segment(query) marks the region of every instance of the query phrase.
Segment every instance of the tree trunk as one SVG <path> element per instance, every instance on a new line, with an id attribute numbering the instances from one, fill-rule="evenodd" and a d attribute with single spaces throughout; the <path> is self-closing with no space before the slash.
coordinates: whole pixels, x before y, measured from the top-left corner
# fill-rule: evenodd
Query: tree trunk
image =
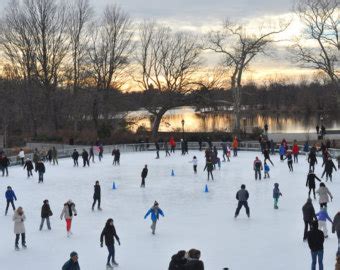
<path id="1" fill-rule="evenodd" d="M 167 111 L 168 109 L 164 107 L 157 112 L 157 114 L 154 114 L 154 118 L 155 116 L 152 126 L 152 137 L 155 139 L 157 137 L 160 124 L 163 116 Z"/>

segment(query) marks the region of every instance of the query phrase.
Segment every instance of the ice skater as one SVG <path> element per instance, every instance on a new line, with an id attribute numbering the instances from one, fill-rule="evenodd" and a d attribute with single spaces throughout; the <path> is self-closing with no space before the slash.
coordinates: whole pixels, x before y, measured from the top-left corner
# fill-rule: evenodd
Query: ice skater
<path id="1" fill-rule="evenodd" d="M 24 166 L 25 156 L 24 150 L 21 148 L 18 154 L 18 157 L 21 161 L 21 166 Z"/>
<path id="2" fill-rule="evenodd" d="M 316 215 L 318 219 L 318 229 L 322 231 L 324 233 L 324 237 L 327 238 L 328 238 L 327 221 L 327 220 L 332 223 L 333 223 L 332 219 L 329 216 L 327 212 L 327 207 L 322 207 L 318 213 L 316 213 Z"/>
<path id="3" fill-rule="evenodd" d="M 249 219 L 250 215 L 250 212 L 248 204 L 249 194 L 247 190 L 246 191 L 246 187 L 243 183 L 241 186 L 241 188 L 236 194 L 236 198 L 238 201 L 238 205 L 235 214 L 234 218 L 235 217 L 236 219 L 239 214 L 240 210 L 241 209 L 243 205 L 244 206 L 246 210 L 246 213 Z"/>
<path id="4" fill-rule="evenodd" d="M 23 169 L 25 169 L 26 167 L 27 173 L 27 177 L 28 179 L 31 175 L 33 178 L 33 174 L 32 172 L 34 168 L 33 165 L 32 161 L 28 158 L 27 158 L 24 165 Z"/>
<path id="5" fill-rule="evenodd" d="M 303 240 L 304 242 L 307 238 L 308 227 L 311 227 L 312 222 L 315 220 L 317 220 L 317 218 L 315 214 L 315 210 L 312 203 L 312 199 L 310 198 L 308 198 L 306 203 L 304 204 L 302 208 L 304 225 L 304 233 Z"/>
<path id="6" fill-rule="evenodd" d="M 149 209 L 147 213 L 145 214 L 144 219 L 145 219 L 151 214 L 152 225 L 151 226 L 152 233 L 153 235 L 155 234 L 156 226 L 157 222 L 159 218 L 159 215 L 162 215 L 164 218 L 164 214 L 163 212 L 159 207 L 159 205 L 157 201 L 155 201 L 153 207 Z"/>
<path id="7" fill-rule="evenodd" d="M 92 144 L 89 150 L 89 160 L 93 159 L 92 160 L 92 163 L 95 163 L 94 156 L 94 147 Z"/>
<path id="8" fill-rule="evenodd" d="M 274 209 L 278 209 L 278 201 L 280 196 L 282 196 L 282 193 L 280 192 L 279 185 L 280 184 L 276 183 L 274 185 L 273 193 L 274 205 Z"/>
<path id="9" fill-rule="evenodd" d="M 236 157 L 237 157 L 238 151 L 239 141 L 238 143 L 238 139 L 235 135 L 232 145 L 233 151 L 233 156 Z"/>
<path id="10" fill-rule="evenodd" d="M 313 171 L 311 170 L 310 170 L 307 176 L 306 185 L 306 187 L 310 187 L 309 188 L 308 196 L 310 197 L 311 190 L 312 192 L 313 190 L 314 199 L 316 199 L 315 192 L 315 179 L 319 181 L 320 183 L 321 181 L 321 179 L 317 177 Z"/>
<path id="11" fill-rule="evenodd" d="M 192 161 L 191 162 L 193 165 L 193 170 L 196 175 L 197 173 L 197 167 L 198 161 L 196 156 L 194 156 Z"/>
<path id="12" fill-rule="evenodd" d="M 141 186 L 139 187 L 144 188 L 145 188 L 145 180 L 147 176 L 148 172 L 148 169 L 146 164 L 141 173 L 142 182 L 141 180 Z"/>
<path id="13" fill-rule="evenodd" d="M 331 157 L 328 157 L 325 161 L 322 166 L 326 166 L 325 167 L 324 171 L 321 176 L 322 179 L 325 174 L 326 174 L 326 182 L 327 182 L 329 178 L 332 183 L 332 178 L 333 168 L 336 172 L 337 170 L 334 163 L 333 162 Z"/>
<path id="14" fill-rule="evenodd" d="M 281 162 L 282 161 L 284 160 L 284 157 L 286 153 L 286 149 L 283 143 L 282 142 L 279 148 L 279 153 Z"/>
<path id="15" fill-rule="evenodd" d="M 72 220 L 73 216 L 77 216 L 77 212 L 75 206 L 75 204 L 71 201 L 73 200 L 68 200 L 64 205 L 63 209 L 60 216 L 61 221 L 64 217 L 66 222 L 67 237 L 70 237 L 72 233 L 71 230 Z"/>
<path id="16" fill-rule="evenodd" d="M 104 228 L 100 236 L 100 246 L 103 247 L 103 241 L 105 237 L 105 244 L 108 250 L 107 265 L 106 263 L 107 268 L 112 269 L 113 269 L 113 267 L 110 263 L 112 259 L 112 263 L 114 266 L 118 266 L 118 264 L 115 260 L 115 253 L 114 238 L 116 239 L 119 245 L 120 245 L 120 240 L 116 232 L 115 226 L 114 226 L 112 218 L 109 218 L 106 223 Z"/>
<path id="17" fill-rule="evenodd" d="M 269 173 L 270 169 L 269 165 L 265 162 L 264 165 L 264 179 L 269 178 L 270 178 L 270 177 Z"/>
<path id="18" fill-rule="evenodd" d="M 207 157 L 209 158 L 207 159 L 206 164 L 203 171 L 207 170 L 208 181 L 210 180 L 209 176 L 211 176 L 211 179 L 214 180 L 212 170 L 213 172 L 214 165 L 213 167 L 213 163 L 211 157 Z"/>
<path id="19" fill-rule="evenodd" d="M 255 180 L 257 180 L 259 176 L 259 180 L 261 180 L 261 170 L 263 170 L 261 159 L 260 161 L 258 157 L 256 157 L 253 163 L 253 168 L 255 172 Z"/>
<path id="20" fill-rule="evenodd" d="M 55 147 L 53 145 L 52 152 L 52 157 L 53 165 L 56 165 L 54 164 L 58 165 L 58 153 Z"/>
<path id="21" fill-rule="evenodd" d="M 39 160 L 41 161 L 38 161 L 36 168 L 36 172 L 38 172 L 39 178 L 38 183 L 43 183 L 43 179 L 44 181 L 43 177 L 46 169 L 45 170 L 45 166 L 43 162 L 44 161 Z"/>
<path id="22" fill-rule="evenodd" d="M 77 252 L 74 251 L 70 253 L 70 259 L 66 262 L 65 263 L 62 268 L 62 270 L 80 270 L 80 268 L 78 260 L 78 256 Z"/>
<path id="23" fill-rule="evenodd" d="M 314 270 L 316 269 L 316 263 L 318 259 L 319 266 L 319 270 L 323 270 L 323 257 L 324 249 L 323 245 L 324 241 L 324 236 L 323 232 L 318 229 L 318 223 L 317 221 L 313 221 L 311 226 L 311 230 L 307 233 L 308 244 L 311 251 L 312 260 L 312 264 L 311 269 Z"/>
<path id="24" fill-rule="evenodd" d="M 332 202 L 333 197 L 331 193 L 324 183 L 322 182 L 321 181 L 319 189 L 315 192 L 319 195 L 319 200 L 320 208 L 325 207 L 327 207 L 327 203 L 329 202 L 329 197 Z"/>
<path id="25" fill-rule="evenodd" d="M 88 168 L 90 166 L 89 161 L 89 155 L 88 153 L 84 148 L 82 154 L 83 163 L 83 167 L 86 167 L 87 164 Z"/>
<path id="26" fill-rule="evenodd" d="M 287 158 L 287 164 L 290 172 L 293 172 L 293 160 L 292 153 L 289 149 L 286 154 L 286 157 L 282 160 L 286 160 Z"/>
<path id="27" fill-rule="evenodd" d="M 164 145 L 164 149 L 166 154 L 166 158 L 168 156 L 170 156 L 169 147 L 168 142 L 165 142 Z"/>
<path id="28" fill-rule="evenodd" d="M 79 153 L 75 148 L 72 154 L 72 158 L 74 162 L 74 167 L 78 167 L 79 165 L 78 161 L 79 157 Z"/>
<path id="29" fill-rule="evenodd" d="M 6 199 L 7 203 L 5 213 L 6 216 L 8 212 L 9 204 L 13 205 L 12 206 L 14 212 L 15 210 L 16 209 L 14 204 L 14 200 L 17 201 L 17 198 L 14 191 L 11 187 L 12 186 L 8 186 L 6 191 L 5 194 Z"/>
<path id="30" fill-rule="evenodd" d="M 2 171 L 2 176 L 4 177 L 6 172 L 6 177 L 8 177 L 9 176 L 8 171 L 8 167 L 10 164 L 10 160 L 6 157 L 8 156 L 4 155 L 0 157 L 0 167 Z"/>
<path id="31" fill-rule="evenodd" d="M 333 220 L 332 229 L 332 233 L 336 233 L 338 241 L 338 244 L 337 255 L 338 253 L 340 257 L 340 212 L 336 212 L 338 213 L 334 216 Z"/>
<path id="32" fill-rule="evenodd" d="M 43 227 L 45 220 L 46 220 L 48 230 L 51 230 L 50 219 L 49 219 L 53 214 L 50 207 L 49 202 L 47 199 L 43 201 L 43 205 L 41 209 L 41 223 L 39 229 L 41 231 Z"/>
<path id="33" fill-rule="evenodd" d="M 265 164 L 268 159 L 270 163 L 274 166 L 274 165 L 270 158 L 270 153 L 268 148 L 266 147 L 263 151 L 264 158 L 264 162 Z"/>
<path id="34" fill-rule="evenodd" d="M 26 243 L 25 227 L 24 223 L 26 219 L 26 217 L 25 215 L 22 207 L 18 207 L 18 208 L 15 212 L 12 219 L 14 222 L 14 232 L 16 236 L 15 241 L 15 250 L 19 250 L 19 241 L 21 235 L 21 238 L 22 248 L 26 249 L 27 248 Z"/>
<path id="35" fill-rule="evenodd" d="M 155 142 L 156 155 L 156 159 L 157 159 L 161 158 L 159 156 L 160 147 L 158 141 Z"/>
<path id="36" fill-rule="evenodd" d="M 317 164 L 316 149 L 316 148 L 317 147 L 313 146 L 310 151 L 309 155 L 308 156 L 309 170 L 315 171 L 315 164 Z"/>
<path id="37" fill-rule="evenodd" d="M 98 202 L 98 204 L 97 209 L 101 211 L 102 210 L 100 206 L 101 202 L 101 189 L 98 179 L 95 183 L 94 187 L 93 202 L 92 207 L 92 211 L 94 211 L 94 208 L 97 202 Z"/>
<path id="38" fill-rule="evenodd" d="M 298 163 L 299 150 L 299 146 L 298 146 L 296 141 L 295 140 L 292 148 L 292 152 L 294 159 L 294 163 Z"/>

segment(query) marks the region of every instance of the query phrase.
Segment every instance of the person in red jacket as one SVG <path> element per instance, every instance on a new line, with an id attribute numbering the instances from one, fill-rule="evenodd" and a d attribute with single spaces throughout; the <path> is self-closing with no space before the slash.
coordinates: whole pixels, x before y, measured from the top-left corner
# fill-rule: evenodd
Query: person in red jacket
<path id="1" fill-rule="evenodd" d="M 292 148 L 292 152 L 294 159 L 294 163 L 298 163 L 299 147 L 300 146 L 298 146 L 296 141 L 295 140 Z"/>
<path id="2" fill-rule="evenodd" d="M 176 143 L 173 136 L 171 136 L 169 142 L 171 149 L 171 153 L 175 153 Z"/>

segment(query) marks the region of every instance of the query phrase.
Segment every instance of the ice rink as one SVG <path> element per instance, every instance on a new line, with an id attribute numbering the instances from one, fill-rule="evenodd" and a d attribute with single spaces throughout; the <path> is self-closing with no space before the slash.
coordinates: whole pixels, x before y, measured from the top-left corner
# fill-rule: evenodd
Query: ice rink
<path id="1" fill-rule="evenodd" d="M 188 155 L 182 157 L 179 151 L 165 159 L 165 152 L 160 152 L 161 158 L 157 160 L 154 152 L 121 153 L 121 166 L 112 166 L 112 156 L 105 155 L 103 161 L 92 163 L 90 168 L 74 168 L 72 158 L 59 160 L 59 167 L 47 164 L 44 184 L 38 184 L 38 176 L 34 173 L 34 178 L 27 179 L 25 170 L 18 166 L 9 168 L 9 177 L 0 178 L 0 189 L 2 193 L 2 214 L 0 218 L 0 270 L 59 270 L 73 249 L 78 252 L 81 270 L 93 270 L 106 269 L 107 248 L 100 248 L 99 237 L 107 219 L 112 217 L 121 242 L 121 247 L 116 242 L 116 261 L 120 264 L 118 269 L 133 270 L 167 270 L 171 256 L 179 250 L 194 248 L 201 250 L 206 270 L 219 270 L 225 267 L 235 270 L 255 269 L 260 270 L 287 270 L 310 269 L 310 251 L 307 244 L 302 241 L 303 233 L 302 207 L 306 200 L 308 190 L 305 185 L 308 166 L 304 156 L 300 156 L 299 164 L 294 164 L 294 172 L 290 174 L 286 162 L 280 162 L 278 154 L 273 157 L 275 167 L 271 166 L 270 179 L 255 182 L 252 167 L 255 156 L 261 154 L 254 152 L 239 152 L 238 158 L 231 158 L 231 162 L 223 163 L 221 170 L 216 169 L 214 173 L 215 181 L 208 183 L 209 192 L 205 193 L 203 189 L 208 180 L 204 168 L 204 152 L 190 151 Z M 12 186 L 18 198 L 16 205 L 24 208 L 27 219 L 25 224 L 28 250 L 15 251 L 12 215 L 12 208 L 5 217 L 5 199 L 4 194 L 8 185 Z M 72 238 L 67 238 L 64 220 L 59 219 L 64 203 L 71 198 L 76 205 L 79 215 L 73 219 Z M 244 182 L 250 194 L 249 203 L 252 218 L 247 218 L 243 209 L 235 221 L 234 214 L 237 202 L 234 196 Z M 337 240 L 336 235 L 331 234 L 331 224 L 328 222 L 329 238 L 325 240 L 324 269 L 334 269 Z M 166 216 L 158 221 L 156 235 L 151 234 L 150 219 L 144 220 L 144 215 L 156 199 Z M 329 203 L 328 212 L 332 218 L 340 208 L 339 181 L 339 172 L 333 174 L 333 183 L 326 183 L 334 197 L 333 202 Z M 54 214 L 51 218 L 52 232 L 45 228 L 39 232 L 41 206 L 44 199 L 48 199 Z M 94 180 L 100 180 L 102 192 L 102 212 L 91 212 Z M 280 183 L 280 189 L 283 194 L 279 201 L 279 210 L 273 210 L 272 190 L 275 182 Z M 140 189 L 141 169 L 148 163 L 149 171 L 145 189 Z M 191 161 L 195 154 L 198 159 L 198 174 L 194 176 Z M 321 158 L 315 172 L 321 177 Z M 315 209 L 320 210 L 317 201 L 313 201 Z M 116 182 L 117 190 L 112 189 L 112 181 Z M 176 176 L 170 176 L 172 168 Z"/>

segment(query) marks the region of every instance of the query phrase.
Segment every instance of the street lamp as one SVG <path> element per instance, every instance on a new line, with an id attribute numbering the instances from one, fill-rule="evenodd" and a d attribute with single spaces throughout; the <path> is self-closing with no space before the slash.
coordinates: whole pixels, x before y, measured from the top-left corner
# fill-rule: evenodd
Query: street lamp
<path id="1" fill-rule="evenodd" d="M 181 122 L 182 126 L 182 137 L 184 141 L 184 128 L 185 122 L 183 118 Z"/>
<path id="2" fill-rule="evenodd" d="M 246 117 L 244 117 L 242 118 L 243 122 L 243 129 L 245 135 L 246 133 Z"/>

